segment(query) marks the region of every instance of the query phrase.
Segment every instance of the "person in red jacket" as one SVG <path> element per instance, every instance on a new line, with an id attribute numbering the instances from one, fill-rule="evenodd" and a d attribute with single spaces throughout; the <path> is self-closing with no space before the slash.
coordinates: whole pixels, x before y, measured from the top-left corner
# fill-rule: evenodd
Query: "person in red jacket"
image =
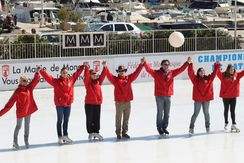
<path id="1" fill-rule="evenodd" d="M 189 62 L 191 62 L 191 58 L 189 57 L 188 56 L 188 60 L 179 68 L 173 70 L 169 70 L 170 61 L 168 60 L 162 60 L 160 69 L 158 70 L 153 70 L 148 63 L 145 63 L 145 68 L 148 73 L 154 78 L 154 83 L 155 87 L 154 94 L 155 94 L 157 107 L 156 124 L 158 132 L 160 135 L 164 135 L 164 134 L 168 135 L 169 133 L 167 129 L 168 125 L 169 116 L 171 101 L 171 97 L 173 94 L 173 85 L 174 77 L 175 77 L 182 72 L 188 67 Z M 145 57 L 144 60 L 146 62 Z"/>
<path id="2" fill-rule="evenodd" d="M 89 71 L 89 67 L 87 62 L 85 62 L 84 65 L 85 65 L 84 76 L 84 83 L 86 90 L 85 103 L 86 123 L 87 131 L 89 135 L 88 137 L 89 141 L 93 141 L 91 140 L 97 138 L 101 141 L 103 140 L 103 137 L 99 134 L 100 126 L 100 116 L 102 100 L 103 100 L 101 86 L 105 78 L 105 70 L 104 68 L 100 76 L 97 76 L 96 72 L 95 71 L 91 69 Z"/>
<path id="3" fill-rule="evenodd" d="M 76 81 L 82 72 L 83 70 L 83 66 L 79 66 L 79 67 L 75 73 L 71 76 L 69 76 L 68 71 L 69 70 L 65 67 L 62 68 L 60 73 L 61 73 L 60 77 L 59 78 L 55 78 L 48 74 L 45 70 L 41 69 L 40 73 L 43 77 L 49 84 L 53 86 L 54 90 L 54 102 L 56 106 L 57 116 L 57 125 L 58 143 L 61 144 L 68 143 L 72 143 L 72 141 L 68 136 L 68 124 L 71 108 L 71 104 L 73 103 L 74 95 L 74 85 Z M 62 132 L 62 127 L 63 129 L 63 135 Z"/>
<path id="4" fill-rule="evenodd" d="M 202 106 L 205 119 L 205 125 L 207 133 L 211 132 L 210 131 L 210 124 L 209 107 L 210 101 L 214 99 L 213 84 L 214 79 L 216 76 L 218 68 L 220 65 L 218 62 L 214 64 L 214 70 L 211 74 L 207 75 L 206 76 L 205 71 L 202 67 L 198 69 L 196 75 L 193 67 L 193 64 L 191 63 L 188 68 L 188 74 L 190 79 L 193 84 L 193 93 L 192 98 L 194 101 L 194 112 L 191 118 L 191 120 L 189 130 L 189 134 L 194 134 L 194 125 L 197 117 L 200 111 L 201 107 Z"/>
<path id="5" fill-rule="evenodd" d="M 243 70 L 240 72 L 236 72 L 236 71 L 233 65 L 229 64 L 226 69 L 226 71 L 222 73 L 218 68 L 217 75 L 221 82 L 220 95 L 223 99 L 224 107 L 224 114 L 225 124 L 224 129 L 227 130 L 228 124 L 228 112 L 230 108 L 232 122 L 231 131 L 236 132 L 240 132 L 240 130 L 236 127 L 235 112 L 236 102 L 236 98 L 239 97 L 240 93 L 240 80 L 244 75 L 244 70 Z"/>
<path id="6" fill-rule="evenodd" d="M 123 66 L 120 65 L 116 71 L 119 75 L 117 76 L 112 75 L 108 68 L 105 65 L 106 75 L 108 79 L 114 86 L 114 93 L 116 112 L 116 120 L 115 120 L 117 140 L 121 139 L 123 138 L 128 139 L 131 137 L 127 134 L 128 130 L 128 125 L 131 108 L 131 104 L 130 101 L 133 100 L 132 86 L 132 82 L 137 78 L 143 68 L 144 62 L 142 59 L 141 62 L 135 71 L 131 74 L 130 75 L 126 75 L 127 69 Z M 122 136 L 121 133 L 121 121 L 123 115 Z"/>
<path id="7" fill-rule="evenodd" d="M 19 85 L 17 89 L 16 89 L 11 97 L 5 106 L 0 112 L 0 116 L 2 116 L 12 108 L 15 103 L 16 103 L 16 111 L 17 123 L 14 132 L 13 148 L 17 150 L 18 148 L 19 150 L 18 140 L 18 136 L 20 128 L 21 129 L 23 118 L 25 122 L 24 140 L 26 149 L 27 148 L 29 148 L 29 140 L 28 142 L 29 136 L 29 130 L 31 114 L 35 112 L 38 109 L 33 96 L 33 91 L 40 79 L 39 73 L 39 69 L 38 69 L 32 81 L 29 84 L 28 81 L 29 79 L 25 76 L 21 76 L 19 80 Z"/>

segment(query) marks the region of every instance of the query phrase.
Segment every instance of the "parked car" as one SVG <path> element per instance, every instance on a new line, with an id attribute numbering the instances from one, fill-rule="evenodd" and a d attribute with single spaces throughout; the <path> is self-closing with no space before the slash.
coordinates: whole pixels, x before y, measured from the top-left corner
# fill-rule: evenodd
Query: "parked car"
<path id="1" fill-rule="evenodd" d="M 138 36 L 140 36 L 141 32 L 142 32 L 137 26 L 132 23 L 120 22 L 110 22 L 108 23 L 93 23 L 88 26 L 85 30 L 86 31 L 90 31 L 88 32 L 95 31 L 102 31 L 111 32 L 115 32 L 119 34 L 127 32 L 130 32 Z"/>
<path id="2" fill-rule="evenodd" d="M 0 33 L 1 33 L 6 29 L 9 31 L 7 32 L 12 32 L 14 29 L 15 28 L 14 17 L 12 14 L 1 14 L 0 17 Z"/>
<path id="3" fill-rule="evenodd" d="M 51 31 L 47 32 L 41 32 L 38 34 L 40 38 L 48 43 L 48 44 L 53 45 L 60 45 L 60 43 L 62 36 L 62 32 L 58 32 Z"/>
<path id="4" fill-rule="evenodd" d="M 159 24 L 158 29 L 206 29 L 208 28 L 205 24 L 201 23 L 184 22 L 183 22 L 181 23 L 167 23 Z"/>

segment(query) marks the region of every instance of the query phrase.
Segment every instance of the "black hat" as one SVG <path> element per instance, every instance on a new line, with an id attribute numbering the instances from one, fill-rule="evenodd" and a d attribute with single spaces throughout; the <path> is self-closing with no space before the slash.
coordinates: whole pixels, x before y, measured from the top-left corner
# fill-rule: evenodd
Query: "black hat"
<path id="1" fill-rule="evenodd" d="M 118 66 L 118 69 L 115 71 L 118 73 L 122 71 L 127 72 L 127 69 L 122 65 Z"/>

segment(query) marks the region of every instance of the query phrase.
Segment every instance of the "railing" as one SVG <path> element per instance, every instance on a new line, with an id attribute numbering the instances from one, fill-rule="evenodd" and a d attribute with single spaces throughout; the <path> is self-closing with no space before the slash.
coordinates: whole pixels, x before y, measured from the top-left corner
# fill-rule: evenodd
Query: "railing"
<path id="1" fill-rule="evenodd" d="M 91 48 L 69 49 L 63 49 L 61 41 L 53 43 L 44 40 L 37 35 L 12 35 L 0 36 L 0 60 L 10 60 L 17 59 L 38 58 L 63 57 L 84 56 L 107 55 L 145 53 L 158 53 L 188 51 L 197 51 L 214 50 L 235 49 L 235 41 L 233 37 L 227 33 L 222 32 L 224 31 L 213 30 L 204 30 L 190 31 L 184 30 L 180 31 L 185 35 L 185 42 L 183 46 L 179 48 L 172 48 L 168 42 L 168 36 L 173 31 L 145 31 L 140 37 L 133 35 L 124 35 L 126 36 L 111 34 L 107 35 L 106 47 L 102 48 Z M 238 37 L 237 40 L 237 49 L 242 48 L 242 38 Z M 212 35 L 208 34 L 212 31 Z M 61 40 L 61 34 L 60 36 L 59 40 Z M 202 33 L 205 32 L 206 36 Z"/>

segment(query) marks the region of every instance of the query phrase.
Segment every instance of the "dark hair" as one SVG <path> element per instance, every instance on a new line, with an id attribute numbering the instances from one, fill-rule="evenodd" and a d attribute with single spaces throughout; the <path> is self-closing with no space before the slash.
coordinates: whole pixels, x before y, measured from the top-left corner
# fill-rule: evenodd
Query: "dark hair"
<path id="1" fill-rule="evenodd" d="M 170 65 L 170 62 L 167 58 L 166 60 L 162 60 L 161 63 L 161 67 L 164 63 L 168 62 Z"/>
<path id="2" fill-rule="evenodd" d="M 236 71 L 233 65 L 232 64 L 228 64 L 228 65 L 224 73 L 225 77 L 230 78 L 234 75 L 229 73 L 229 72 L 231 68 L 234 68 L 234 74 Z"/>
<path id="3" fill-rule="evenodd" d="M 198 68 L 197 73 L 197 75 L 196 73 L 197 77 L 200 77 L 199 73 L 201 70 L 205 70 L 203 69 L 205 68 L 202 67 Z"/>
<path id="4" fill-rule="evenodd" d="M 68 70 L 67 67 L 63 67 L 60 72 L 61 74 L 64 70 Z"/>

